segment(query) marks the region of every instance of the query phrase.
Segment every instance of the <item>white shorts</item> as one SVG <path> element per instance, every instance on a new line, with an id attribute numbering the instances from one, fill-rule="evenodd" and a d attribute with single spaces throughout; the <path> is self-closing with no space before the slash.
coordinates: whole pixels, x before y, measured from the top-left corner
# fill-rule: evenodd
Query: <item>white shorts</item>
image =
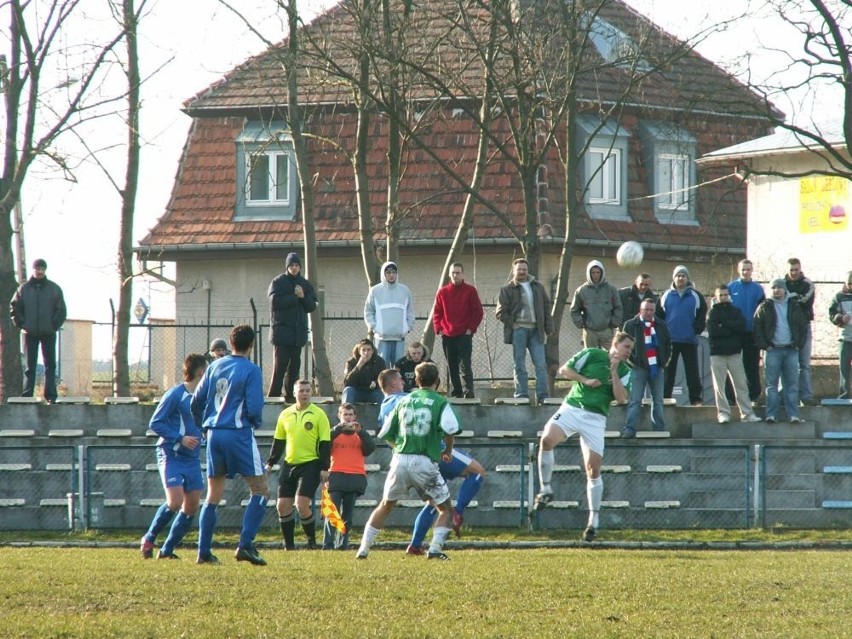
<path id="1" fill-rule="evenodd" d="M 569 437 L 576 433 L 580 438 L 581 447 L 585 458 L 589 450 L 603 457 L 605 444 L 606 416 L 569 405 L 563 403 L 554 415 L 550 418 L 549 422 L 557 426 Z"/>
<path id="2" fill-rule="evenodd" d="M 389 471 L 384 488 L 383 499 L 387 501 L 398 501 L 409 497 L 410 490 L 414 489 L 422 500 L 426 501 L 431 500 L 438 505 L 449 499 L 450 495 L 447 485 L 439 470 L 439 465 L 424 455 L 414 454 L 394 454 L 391 461 Z"/>

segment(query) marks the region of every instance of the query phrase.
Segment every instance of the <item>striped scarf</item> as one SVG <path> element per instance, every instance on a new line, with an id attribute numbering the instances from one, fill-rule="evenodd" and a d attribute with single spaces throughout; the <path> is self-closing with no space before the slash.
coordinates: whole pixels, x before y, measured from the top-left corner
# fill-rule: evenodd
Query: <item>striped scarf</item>
<path id="1" fill-rule="evenodd" d="M 645 321 L 643 325 L 645 353 L 648 363 L 650 378 L 654 378 L 658 375 L 659 371 L 657 356 L 657 341 L 654 321 Z"/>

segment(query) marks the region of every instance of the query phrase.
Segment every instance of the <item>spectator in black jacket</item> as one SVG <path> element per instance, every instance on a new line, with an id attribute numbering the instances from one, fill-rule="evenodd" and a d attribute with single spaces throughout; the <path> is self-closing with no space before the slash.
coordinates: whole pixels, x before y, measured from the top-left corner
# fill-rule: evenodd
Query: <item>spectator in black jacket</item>
<path id="1" fill-rule="evenodd" d="M 58 285 L 46 277 L 47 262 L 40 258 L 33 262 L 33 275 L 17 289 L 10 306 L 12 322 L 24 332 L 24 352 L 26 360 L 25 378 L 22 396 L 31 398 L 34 394 L 38 353 L 40 346 L 45 370 L 44 399 L 49 403 L 53 403 L 57 399 L 56 376 L 56 335 L 66 319 L 66 307 L 62 290 Z"/>
<path id="2" fill-rule="evenodd" d="M 841 329 L 839 340 L 839 371 L 840 393 L 837 399 L 852 399 L 852 392 L 850 388 L 850 369 L 852 369 L 852 271 L 848 271 L 846 278 L 846 282 L 842 288 L 834 297 L 829 309 L 830 321 Z"/>
<path id="3" fill-rule="evenodd" d="M 771 296 L 760 304 L 754 316 L 754 337 L 758 347 L 765 351 L 764 360 L 765 385 L 767 393 L 765 422 L 777 423 L 780 400 L 778 390 L 778 384 L 780 379 L 787 416 L 791 423 L 802 423 L 799 413 L 798 367 L 799 357 L 799 349 L 804 345 L 807 338 L 809 323 L 802 307 L 798 302 L 796 294 L 788 293 L 784 278 L 777 278 L 771 284 Z"/>
<path id="4" fill-rule="evenodd" d="M 295 382 L 300 379 L 301 351 L 307 342 L 308 334 L 308 314 L 317 308 L 318 302 L 314 287 L 301 274 L 301 262 L 297 253 L 288 253 L 285 262 L 285 272 L 274 278 L 268 288 L 271 323 L 270 341 L 274 349 L 274 366 L 268 393 L 268 397 L 281 397 L 283 387 L 286 402 L 292 404 L 296 401 L 293 392 Z"/>
<path id="5" fill-rule="evenodd" d="M 372 341 L 368 339 L 362 339 L 353 347 L 352 357 L 346 362 L 341 403 L 381 403 L 383 399 L 382 391 L 378 383 L 379 374 L 387 367 L 383 358 L 379 356 Z"/>
<path id="6" fill-rule="evenodd" d="M 731 422 L 731 408 L 725 392 L 726 380 L 730 374 L 742 422 L 757 422 L 762 421 L 754 413 L 748 390 L 748 385 L 741 354 L 746 333 L 746 325 L 745 318 L 739 308 L 732 304 L 727 285 L 723 284 L 716 288 L 713 305 L 708 313 L 707 322 L 710 349 L 711 371 L 719 424 Z"/>
<path id="7" fill-rule="evenodd" d="M 415 376 L 415 368 L 422 362 L 433 362 L 429 357 L 428 349 L 420 342 L 413 342 L 408 347 L 406 355 L 395 362 L 394 367 L 401 372 L 404 385 L 404 392 L 409 393 L 416 389 Z"/>
<path id="8" fill-rule="evenodd" d="M 656 305 L 654 299 L 642 299 L 637 315 L 624 324 L 623 331 L 632 337 L 635 343 L 629 359 L 632 365 L 630 394 L 625 424 L 620 435 L 624 438 L 635 438 L 646 386 L 650 391 L 651 399 L 651 422 L 653 431 L 665 431 L 663 400 L 665 369 L 672 352 L 670 335 L 665 321 L 656 316 Z"/>
<path id="9" fill-rule="evenodd" d="M 633 285 L 619 289 L 619 295 L 622 307 L 622 326 L 628 321 L 636 317 L 639 313 L 641 302 L 645 299 L 650 299 L 657 303 L 658 296 L 652 290 L 652 283 L 650 275 L 646 273 L 641 273 L 637 277 Z"/>
<path id="10" fill-rule="evenodd" d="M 798 350 L 798 396 L 801 403 L 808 406 L 818 405 L 813 393 L 811 361 L 813 336 L 812 325 L 814 317 L 815 287 L 812 281 L 804 275 L 800 260 L 794 257 L 788 260 L 788 272 L 785 278 L 785 285 L 788 292 L 796 295 L 795 299 L 802 309 L 807 320 L 805 340 Z"/>

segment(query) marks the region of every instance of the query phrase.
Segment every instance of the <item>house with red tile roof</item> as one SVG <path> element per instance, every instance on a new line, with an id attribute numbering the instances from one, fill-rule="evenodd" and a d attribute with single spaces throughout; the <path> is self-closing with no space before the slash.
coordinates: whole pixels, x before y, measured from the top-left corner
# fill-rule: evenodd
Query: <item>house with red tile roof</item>
<path id="1" fill-rule="evenodd" d="M 673 265 L 687 264 L 699 289 L 709 293 L 718 281 L 728 281 L 745 250 L 746 196 L 733 165 L 718 163 L 699 168 L 695 161 L 704 154 L 767 134 L 766 103 L 722 70 L 618 0 L 600 0 L 584 17 L 588 38 L 585 70 L 576 75 L 573 131 L 582 154 L 577 171 L 580 191 L 574 207 L 575 234 L 569 291 L 582 283 L 589 259 L 603 261 L 609 281 L 619 287 L 631 284 L 639 269 L 622 269 L 615 263 L 616 248 L 627 239 L 643 243 L 646 261 L 640 268 L 651 275 L 656 291 L 670 285 Z M 285 254 L 304 251 L 300 195 L 291 138 L 286 125 L 287 79 L 282 62 L 286 41 L 249 60 L 183 104 L 192 122 L 166 211 L 136 248 L 141 260 L 175 262 L 177 322 L 247 319 L 252 299 L 266 322 L 266 291 L 269 281 L 284 269 Z M 422 83 L 406 94 L 416 118 L 432 117 L 418 129 L 418 143 L 405 146 L 404 172 L 399 183 L 399 276 L 412 290 L 418 316 L 428 315 L 466 195 L 456 179 L 472 175 L 479 135 L 471 107 L 477 95 L 462 95 L 485 76 L 473 52 L 446 35 L 457 29 L 458 6 L 454 0 L 433 0 L 413 5 L 406 34 L 407 44 L 434 43 L 419 62 L 453 59 L 443 96 Z M 356 183 L 351 159 L 359 119 L 347 73 L 356 67 L 351 44 L 358 39 L 352 3 L 343 1 L 303 27 L 306 56 L 299 70 L 299 101 L 304 109 L 315 201 L 314 216 L 324 312 L 360 315 L 369 285 L 361 257 Z M 485 303 L 491 302 L 506 280 L 512 259 L 524 253 L 516 231 L 523 231 L 526 211 L 520 174 L 513 163 L 509 119 L 496 117 L 492 126 L 493 149 L 478 194 L 485 204 L 476 207 L 461 260 Z M 554 289 L 565 232 L 566 184 L 563 152 L 568 134 L 562 129 L 538 166 L 535 201 L 541 259 L 536 277 Z M 370 121 L 367 172 L 375 242 L 381 263 L 388 187 L 387 168 L 389 118 L 376 111 Z M 332 368 L 341 368 L 354 342 L 367 331 L 327 338 Z M 500 341 L 493 310 L 488 313 L 494 328 L 488 365 L 491 378 L 512 359 Z M 546 24 L 548 0 L 519 0 L 519 6 L 532 8 L 530 21 Z M 578 345 L 573 324 L 564 321 L 562 344 Z M 469 16 L 480 17 L 484 5 L 464 5 Z"/>

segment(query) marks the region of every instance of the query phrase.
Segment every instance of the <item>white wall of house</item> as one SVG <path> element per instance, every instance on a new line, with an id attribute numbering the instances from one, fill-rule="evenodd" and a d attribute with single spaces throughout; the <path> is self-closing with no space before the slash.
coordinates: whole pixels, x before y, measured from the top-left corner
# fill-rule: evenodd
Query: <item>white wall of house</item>
<path id="1" fill-rule="evenodd" d="M 208 294 L 210 305 L 209 320 L 214 323 L 251 322 L 250 298 L 254 299 L 258 312 L 258 321 L 261 326 L 268 325 L 269 317 L 266 293 L 270 280 L 283 270 L 284 258 L 260 258 L 252 260 L 222 257 L 208 260 L 184 260 L 178 263 L 176 304 L 178 323 L 207 323 Z M 330 364 L 338 382 L 342 375 L 344 364 L 357 340 L 366 336 L 366 327 L 361 318 L 368 287 L 359 255 L 353 249 L 351 257 L 332 256 L 320 258 L 320 277 L 323 284 L 326 316 L 352 316 L 352 321 L 334 320 L 325 323 Z M 404 250 L 399 261 L 400 280 L 412 289 L 417 317 L 426 317 L 431 307 L 445 259 L 443 255 Z M 617 287 L 629 286 L 640 271 L 651 274 L 656 292 L 670 286 L 673 267 L 685 261 L 678 259 L 647 261 L 637 268 L 625 269 L 618 266 L 613 257 L 602 258 L 582 254 L 574 259 L 569 286 L 571 292 L 585 280 L 586 265 L 592 259 L 601 259 L 607 270 L 607 279 Z M 495 304 L 500 288 L 507 280 L 514 255 L 508 246 L 503 253 L 475 253 L 470 248 L 460 261 L 464 264 L 467 281 L 477 287 L 484 305 Z M 494 308 L 486 308 L 485 326 L 478 333 L 474 349 L 474 364 L 479 376 L 512 377 L 511 349 L 502 344 L 502 328 L 494 316 Z M 709 297 L 717 283 L 734 278 L 736 258 L 724 257 L 715 265 L 686 262 L 697 289 Z M 581 347 L 580 332 L 573 326 L 566 308 L 562 329 L 560 358 L 564 361 Z M 544 257 L 537 276 L 550 290 L 554 288 L 559 256 L 549 255 Z M 265 342 L 269 334 L 264 331 L 261 362 L 267 382 L 271 374 L 272 356 L 271 347 Z M 419 340 L 425 321 L 417 322 L 409 341 Z M 443 361 L 438 338 L 432 358 L 441 365 Z M 204 334 L 198 333 L 199 349 L 206 349 Z"/>
<path id="2" fill-rule="evenodd" d="M 828 308 L 835 293 L 840 290 L 848 272 L 852 269 L 852 225 L 847 221 L 852 212 L 852 182 L 848 186 L 845 202 L 837 202 L 845 207 L 847 222 L 811 232 L 802 232 L 800 221 L 802 206 L 799 179 L 774 176 L 753 176 L 748 181 L 748 253 L 755 265 L 755 278 L 764 281 L 783 276 L 787 270 L 787 261 L 791 256 L 801 259 L 803 272 L 816 284 L 814 358 L 835 358 L 838 329 L 828 321 Z M 754 170 L 771 170 L 793 173 L 825 168 L 811 152 L 796 153 L 767 156 L 750 161 Z"/>

